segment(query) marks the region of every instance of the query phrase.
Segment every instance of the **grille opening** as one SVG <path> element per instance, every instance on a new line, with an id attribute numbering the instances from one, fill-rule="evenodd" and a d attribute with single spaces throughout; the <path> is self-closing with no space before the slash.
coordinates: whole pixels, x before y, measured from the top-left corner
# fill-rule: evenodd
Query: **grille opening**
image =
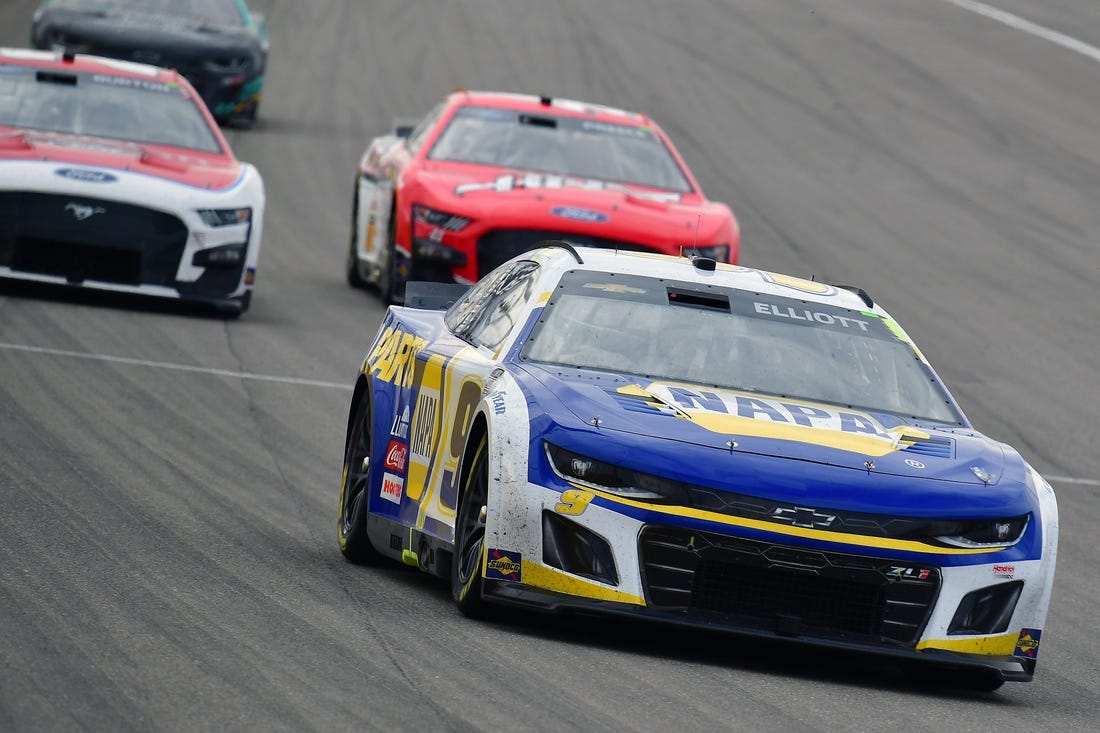
<path id="1" fill-rule="evenodd" d="M 75 283 L 92 280 L 132 285 L 141 284 L 141 255 L 138 251 L 111 247 L 81 244 L 52 240 L 32 238 L 18 238 L 11 264 L 13 270 L 64 277 L 70 282 Z"/>
<path id="2" fill-rule="evenodd" d="M 649 524 L 640 534 L 640 553 L 646 601 L 651 607 L 697 616 L 722 625 L 773 631 L 785 635 L 805 634 L 823 638 L 860 638 L 875 643 L 912 645 L 919 639 L 940 588 L 940 570 L 932 567 L 899 567 L 890 559 L 818 550 L 733 536 Z"/>
<path id="3" fill-rule="evenodd" d="M 869 584 L 821 577 L 811 572 L 803 572 L 780 568 L 752 568 L 729 562 L 706 561 L 701 564 L 695 575 L 692 603 L 693 608 L 730 614 L 767 626 L 788 624 L 796 618 L 802 627 L 829 629 L 869 635 L 880 633 L 884 599 L 883 589 Z"/>

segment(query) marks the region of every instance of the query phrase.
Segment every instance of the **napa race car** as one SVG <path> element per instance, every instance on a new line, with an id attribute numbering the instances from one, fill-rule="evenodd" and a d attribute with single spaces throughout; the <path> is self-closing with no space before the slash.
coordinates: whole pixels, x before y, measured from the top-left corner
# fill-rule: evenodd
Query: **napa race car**
<path id="1" fill-rule="evenodd" d="M 212 116 L 189 83 L 176 72 L 143 64 L 58 52 L 0 49 L 0 277 L 200 302 L 233 317 L 250 306 L 260 247 L 265 197 L 262 179 L 254 165 L 237 161 Z"/>
<path id="2" fill-rule="evenodd" d="M 376 138 L 367 147 L 356 173 L 345 277 L 353 287 L 376 286 L 385 302 L 401 302 L 407 280 L 473 283 L 505 261 L 544 240 L 562 237 L 588 246 L 677 254 L 685 247 L 723 262 L 738 261 L 740 238 L 737 222 L 727 204 L 709 201 L 668 137 L 654 121 L 643 114 L 571 100 L 527 95 L 459 90 L 449 95 L 415 125 L 395 124 L 394 133 Z"/>
<path id="3" fill-rule="evenodd" d="M 918 671 L 985 690 L 1033 677 L 1052 588 L 1058 533 L 1057 503 L 1051 487 L 1015 450 L 977 431 L 902 327 L 865 292 L 692 257 L 647 256 L 558 243 L 517 256 L 459 296 L 410 284 L 407 307 L 391 306 L 362 364 L 349 412 L 338 521 L 339 547 L 352 562 L 397 559 L 448 579 L 458 608 L 475 617 L 498 605 L 631 616 L 739 634 L 887 655 Z"/>

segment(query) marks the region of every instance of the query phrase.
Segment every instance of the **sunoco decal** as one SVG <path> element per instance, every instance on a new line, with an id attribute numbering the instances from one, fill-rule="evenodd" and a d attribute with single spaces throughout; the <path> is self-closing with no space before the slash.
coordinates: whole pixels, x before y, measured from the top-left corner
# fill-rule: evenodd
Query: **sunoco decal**
<path id="1" fill-rule="evenodd" d="M 1036 659 L 1040 642 L 1041 630 L 1037 629 L 1028 629 L 1026 628 L 1021 630 L 1013 654 L 1014 656 L 1032 659 Z"/>
<path id="2" fill-rule="evenodd" d="M 521 553 L 496 549 L 489 549 L 485 577 L 491 579 L 521 582 L 522 558 Z"/>

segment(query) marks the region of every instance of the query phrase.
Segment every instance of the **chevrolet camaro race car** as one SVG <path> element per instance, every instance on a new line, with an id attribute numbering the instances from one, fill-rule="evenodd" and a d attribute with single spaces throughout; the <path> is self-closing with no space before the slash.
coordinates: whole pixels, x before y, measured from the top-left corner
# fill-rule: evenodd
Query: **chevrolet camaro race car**
<path id="1" fill-rule="evenodd" d="M 265 195 L 262 180 L 254 166 L 236 160 L 213 118 L 186 80 L 177 73 L 142 64 L 56 52 L 0 49 L 0 277 L 204 302 L 231 316 L 248 309 L 259 255 Z"/>
<path id="2" fill-rule="evenodd" d="M 31 48 L 61 50 L 98 55 L 176 69 L 189 80 L 218 120 L 255 121 L 261 97 L 269 47 L 264 17 L 249 10 L 243 0 L 52 0 L 46 0 L 35 13 L 30 34 Z"/>
<path id="3" fill-rule="evenodd" d="M 645 115 L 570 100 L 512 94 L 458 90 L 447 97 L 413 127 L 398 126 L 394 134 L 373 139 L 362 158 L 356 176 L 346 275 L 351 286 L 376 285 L 385 302 L 401 302 L 405 282 L 418 279 L 471 284 L 500 264 L 544 240 L 562 237 L 589 246 L 678 254 L 686 248 L 725 263 L 738 261 L 740 237 L 737 222 L 727 205 L 708 200 L 666 134 Z"/>
<path id="4" fill-rule="evenodd" d="M 443 311 L 429 307 L 445 299 L 410 285 L 407 306 L 390 306 L 355 383 L 347 430 L 338 523 L 339 547 L 352 562 L 398 559 L 449 580 L 458 608 L 475 617 L 494 603 L 537 609 L 615 614 L 892 656 L 912 669 L 980 689 L 995 689 L 1005 680 L 1028 681 L 1034 673 L 1052 586 L 1058 531 L 1057 504 L 1051 487 L 1014 449 L 977 432 L 904 330 L 864 292 L 696 258 L 618 252 L 559 243 L 518 256 L 488 275 Z"/>

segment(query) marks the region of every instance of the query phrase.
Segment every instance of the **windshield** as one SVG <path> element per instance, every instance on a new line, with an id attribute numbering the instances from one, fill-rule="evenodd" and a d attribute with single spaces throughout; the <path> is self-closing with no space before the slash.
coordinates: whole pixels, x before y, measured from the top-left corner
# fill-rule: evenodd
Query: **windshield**
<path id="1" fill-rule="evenodd" d="M 768 295 L 636 277 L 585 272 L 567 276 L 559 293 L 550 301 L 520 356 L 525 360 L 582 367 L 825 403 L 955 423 L 962 422 L 948 395 L 910 345 L 897 337 L 893 325 L 875 314 Z"/>
<path id="2" fill-rule="evenodd" d="M 197 105 L 175 84 L 103 74 L 62 72 L 14 66 L 0 66 L 0 126 L 116 139 L 139 143 L 159 144 L 213 153 L 224 152 Z"/>
<path id="3" fill-rule="evenodd" d="M 222 25 L 243 25 L 243 20 L 234 0 L 61 0 L 58 5 L 80 9 L 97 11 L 106 10 L 125 14 L 133 11 L 205 21 L 216 21 Z"/>
<path id="4" fill-rule="evenodd" d="M 672 154 L 653 130 L 646 127 L 542 113 L 535 114 L 496 108 L 468 106 L 459 108 L 430 151 L 428 159 L 480 164 L 523 170 L 535 171 L 643 186 L 681 193 L 692 192 L 692 187 Z"/>

